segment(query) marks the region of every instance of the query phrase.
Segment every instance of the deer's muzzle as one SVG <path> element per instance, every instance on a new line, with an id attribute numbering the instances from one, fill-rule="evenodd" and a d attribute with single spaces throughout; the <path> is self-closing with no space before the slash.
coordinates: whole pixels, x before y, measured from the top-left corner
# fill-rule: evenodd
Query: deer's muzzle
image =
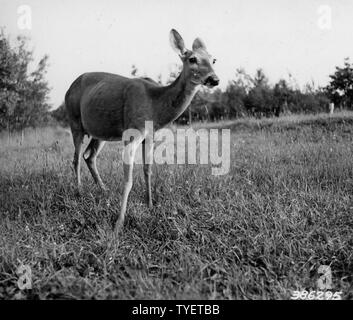
<path id="1" fill-rule="evenodd" d="M 206 78 L 205 82 L 204 80 L 204 85 L 208 86 L 209 87 L 213 87 L 218 85 L 219 83 L 219 79 L 215 74 L 213 75 L 212 75 Z"/>

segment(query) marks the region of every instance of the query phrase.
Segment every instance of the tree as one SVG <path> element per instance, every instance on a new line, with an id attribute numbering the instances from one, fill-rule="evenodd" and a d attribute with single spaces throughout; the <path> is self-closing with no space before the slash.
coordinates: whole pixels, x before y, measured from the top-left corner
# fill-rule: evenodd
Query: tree
<path id="1" fill-rule="evenodd" d="M 331 80 L 329 84 L 326 88 L 329 97 L 334 103 L 342 106 L 343 107 L 351 109 L 353 106 L 353 66 L 350 62 L 349 57 L 344 60 L 344 67 L 337 67 L 336 65 L 336 70 L 334 74 L 330 75 Z"/>
<path id="2" fill-rule="evenodd" d="M 269 81 L 262 68 L 256 70 L 255 76 L 252 80 L 254 87 L 269 87 Z"/>
<path id="3" fill-rule="evenodd" d="M 230 81 L 225 91 L 222 96 L 222 103 L 227 110 L 227 114 L 229 118 L 235 118 L 245 116 L 247 112 L 244 102 L 253 84 L 252 78 L 246 73 L 244 69 L 236 69 L 235 80 Z"/>
<path id="4" fill-rule="evenodd" d="M 0 38 L 0 129 L 4 129 L 3 128 L 10 125 L 10 120 L 13 116 L 17 101 L 19 99 L 19 95 L 16 90 L 16 75 L 12 66 L 16 65 L 17 61 L 15 53 L 11 50 L 10 45 L 8 40 L 1 29 Z"/>
<path id="5" fill-rule="evenodd" d="M 247 95 L 246 91 L 244 87 L 238 85 L 235 81 L 231 81 L 226 88 L 226 89 L 222 96 L 222 100 L 223 104 L 227 110 L 227 115 L 228 113 L 229 118 L 235 118 L 243 116 L 247 113 L 244 105 L 244 101 Z"/>
<path id="6" fill-rule="evenodd" d="M 17 37 L 16 46 L 11 47 L 9 39 L 5 35 L 2 29 L 0 35 L 0 130 L 6 128 L 13 130 L 22 130 L 26 127 L 31 126 L 35 126 L 44 121 L 48 113 L 49 107 L 48 100 L 49 88 L 45 77 L 48 60 L 48 56 L 44 56 L 39 62 L 37 67 L 34 71 L 30 72 L 31 63 L 33 62 L 33 52 L 26 48 L 27 38 L 23 37 Z"/>
<path id="7" fill-rule="evenodd" d="M 276 117 L 279 117 L 280 113 L 282 112 L 284 108 L 286 108 L 291 100 L 292 91 L 289 87 L 286 80 L 282 79 L 280 79 L 278 83 L 275 84 L 273 91 L 273 95 L 274 101 L 273 100 L 274 106 L 274 113 Z"/>
<path id="8" fill-rule="evenodd" d="M 261 68 L 256 71 L 255 77 L 252 80 L 253 85 L 244 101 L 244 104 L 249 113 L 258 117 L 265 116 L 267 117 L 273 115 L 273 91 L 269 85 L 268 79 Z"/>
<path id="9" fill-rule="evenodd" d="M 69 119 L 67 115 L 65 104 L 64 101 L 58 108 L 54 110 L 50 113 L 52 117 L 53 118 L 60 124 L 64 127 L 69 125 Z"/>

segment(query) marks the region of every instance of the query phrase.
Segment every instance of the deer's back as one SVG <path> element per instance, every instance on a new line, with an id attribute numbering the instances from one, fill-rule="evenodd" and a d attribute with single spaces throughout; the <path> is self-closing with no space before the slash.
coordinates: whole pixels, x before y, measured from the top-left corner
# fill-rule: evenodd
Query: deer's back
<path id="1" fill-rule="evenodd" d="M 117 140 L 121 139 L 122 133 L 125 129 L 133 127 L 139 127 L 142 123 L 142 117 L 148 116 L 149 103 L 145 96 L 146 85 L 153 85 L 148 81 L 137 79 L 131 79 L 121 76 L 113 74 L 100 72 L 86 73 L 77 78 L 72 84 L 65 97 L 66 107 L 70 118 L 73 122 L 80 123 L 85 133 L 97 138 L 104 140 Z"/>

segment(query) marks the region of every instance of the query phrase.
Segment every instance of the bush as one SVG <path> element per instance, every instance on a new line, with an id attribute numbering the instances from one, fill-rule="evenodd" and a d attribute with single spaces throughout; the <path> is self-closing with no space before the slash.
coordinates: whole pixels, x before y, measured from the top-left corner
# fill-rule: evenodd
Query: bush
<path id="1" fill-rule="evenodd" d="M 49 89 L 48 84 L 45 78 L 48 60 L 48 56 L 45 55 L 40 61 L 36 69 L 31 73 L 28 68 L 33 60 L 33 53 L 26 48 L 27 38 L 18 36 L 16 45 L 12 48 L 9 40 L 1 29 L 0 35 L 0 130 L 6 128 L 9 130 L 19 130 L 30 126 L 34 127 L 46 121 L 46 117 L 49 109 L 48 99 Z"/>

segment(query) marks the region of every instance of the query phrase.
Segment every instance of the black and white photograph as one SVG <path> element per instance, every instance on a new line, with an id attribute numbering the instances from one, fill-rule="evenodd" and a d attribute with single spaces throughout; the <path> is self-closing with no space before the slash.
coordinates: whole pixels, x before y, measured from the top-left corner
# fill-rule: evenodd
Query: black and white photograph
<path id="1" fill-rule="evenodd" d="M 306 300 L 353 300 L 353 1 L 311 0 L 304 1 L 276 0 L 128 0 L 0 0 L 0 300 L 113 300 L 126 317 L 187 318 L 197 315 L 215 319 L 224 316 L 224 302 L 238 300 Z"/>

